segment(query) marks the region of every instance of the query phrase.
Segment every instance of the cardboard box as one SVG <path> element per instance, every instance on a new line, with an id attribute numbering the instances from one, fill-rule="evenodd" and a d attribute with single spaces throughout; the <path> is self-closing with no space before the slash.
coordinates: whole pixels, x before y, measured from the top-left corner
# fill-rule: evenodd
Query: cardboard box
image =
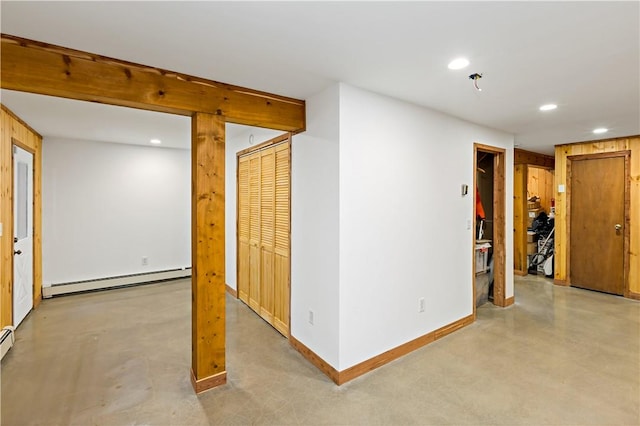
<path id="1" fill-rule="evenodd" d="M 528 210 L 527 219 L 527 228 L 531 228 L 533 221 L 543 210 L 542 208 L 540 208 L 536 209 Z"/>
<path id="2" fill-rule="evenodd" d="M 529 210 L 533 210 L 540 209 L 541 205 L 540 204 L 540 200 L 536 201 L 533 202 L 529 201 L 528 201 L 527 205 Z"/>
<path id="3" fill-rule="evenodd" d="M 536 241 L 537 234 L 535 232 L 531 231 L 527 231 L 527 243 L 532 243 Z"/>
<path id="4" fill-rule="evenodd" d="M 537 243 L 535 242 L 528 242 L 527 245 L 527 253 L 528 255 L 532 255 L 538 252 L 537 248 Z"/>

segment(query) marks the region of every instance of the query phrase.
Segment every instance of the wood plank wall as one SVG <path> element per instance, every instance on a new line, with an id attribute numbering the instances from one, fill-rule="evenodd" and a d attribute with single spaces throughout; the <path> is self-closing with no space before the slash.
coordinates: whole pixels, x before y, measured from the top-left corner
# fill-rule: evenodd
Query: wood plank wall
<path id="1" fill-rule="evenodd" d="M 0 221 L 3 226 L 3 232 L 0 238 L 0 327 L 12 325 L 13 245 L 12 176 L 12 146 L 14 141 L 34 153 L 34 260 L 34 308 L 41 302 L 42 275 L 41 246 L 41 189 L 42 137 L 6 107 L 1 104 L 1 115 L 0 119 L 1 129 L 0 154 Z"/>
<path id="2" fill-rule="evenodd" d="M 527 193 L 527 199 L 534 196 L 540 197 L 540 204 L 546 213 L 550 213 L 551 199 L 554 198 L 553 186 L 554 176 L 553 170 L 532 166 L 528 166 L 527 177 L 527 185 L 526 189 Z"/>
<path id="3" fill-rule="evenodd" d="M 640 224 L 640 136 L 625 137 L 607 140 L 561 145 L 556 146 L 556 168 L 554 190 L 556 200 L 555 263 L 555 279 L 558 284 L 568 284 L 567 267 L 568 260 L 567 255 L 568 244 L 567 223 L 567 202 L 566 193 L 558 193 L 558 184 L 567 185 L 567 156 L 631 150 L 630 175 L 630 257 L 629 282 L 630 296 L 634 298 L 640 298 L 640 234 L 639 230 Z"/>

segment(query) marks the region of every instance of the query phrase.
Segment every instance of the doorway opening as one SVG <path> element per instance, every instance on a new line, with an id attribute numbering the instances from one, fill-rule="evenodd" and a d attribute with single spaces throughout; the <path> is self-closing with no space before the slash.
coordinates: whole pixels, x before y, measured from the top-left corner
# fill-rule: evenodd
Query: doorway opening
<path id="1" fill-rule="evenodd" d="M 474 315 L 477 307 L 489 301 L 498 306 L 504 307 L 513 303 L 513 297 L 506 299 L 506 272 L 505 268 L 506 256 L 505 219 L 506 215 L 505 170 L 505 150 L 485 145 L 474 144 L 474 185 L 475 201 L 473 210 L 474 228 L 473 244 L 474 250 L 473 259 L 473 273 Z"/>

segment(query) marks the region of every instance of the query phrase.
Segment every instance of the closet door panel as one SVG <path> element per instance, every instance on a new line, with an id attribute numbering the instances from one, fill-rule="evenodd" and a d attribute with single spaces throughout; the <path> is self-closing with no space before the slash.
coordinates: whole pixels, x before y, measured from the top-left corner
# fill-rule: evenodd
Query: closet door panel
<path id="1" fill-rule="evenodd" d="M 275 238 L 274 242 L 275 260 L 275 287 L 274 326 L 282 333 L 286 335 L 289 330 L 289 297 L 290 293 L 289 282 L 290 261 L 289 257 L 290 245 L 290 144 L 286 143 L 275 147 Z"/>
<path id="2" fill-rule="evenodd" d="M 275 212 L 275 152 L 274 148 L 269 148 L 261 151 L 261 177 L 260 181 L 261 191 L 261 236 L 260 240 L 261 254 L 261 306 L 260 315 L 270 323 L 273 323 L 274 295 L 274 226 L 275 220 L 274 216 Z"/>
<path id="3" fill-rule="evenodd" d="M 249 304 L 249 207 L 249 162 L 247 157 L 239 158 L 238 171 L 238 243 L 237 260 L 238 264 L 237 271 L 237 283 L 238 297 L 245 303 Z"/>
<path id="4" fill-rule="evenodd" d="M 259 313 L 261 300 L 260 291 L 260 268 L 261 264 L 260 259 L 260 233 L 261 229 L 260 216 L 260 153 L 249 155 L 249 257 L 249 306 L 254 310 Z"/>

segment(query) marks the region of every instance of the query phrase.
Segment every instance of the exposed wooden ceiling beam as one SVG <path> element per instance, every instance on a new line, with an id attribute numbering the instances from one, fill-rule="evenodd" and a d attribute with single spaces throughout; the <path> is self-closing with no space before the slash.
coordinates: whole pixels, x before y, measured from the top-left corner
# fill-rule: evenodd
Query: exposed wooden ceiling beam
<path id="1" fill-rule="evenodd" d="M 1 34 L 1 71 L 0 88 L 88 101 L 191 116 L 196 111 L 224 116 L 227 122 L 268 128 L 296 133 L 305 130 L 305 101 L 289 98 L 133 63 L 8 35 Z"/>

